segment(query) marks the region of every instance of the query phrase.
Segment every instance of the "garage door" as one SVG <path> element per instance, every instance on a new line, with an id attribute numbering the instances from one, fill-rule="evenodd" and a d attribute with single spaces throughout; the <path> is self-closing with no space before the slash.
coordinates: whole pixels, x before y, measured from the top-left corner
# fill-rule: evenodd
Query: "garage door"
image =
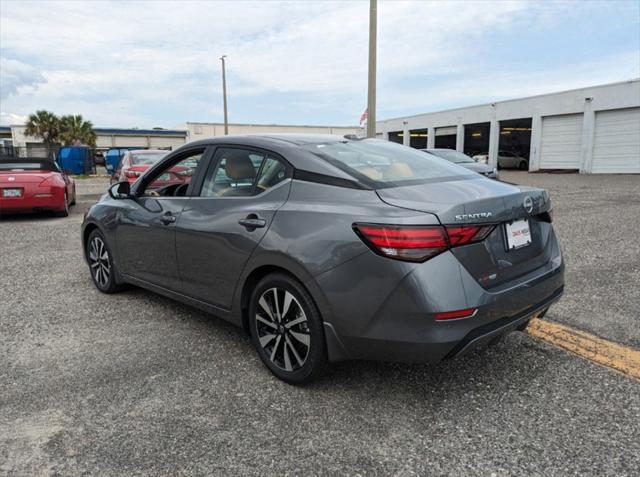
<path id="1" fill-rule="evenodd" d="M 640 173 L 640 108 L 632 108 L 628 109 L 596 112 L 595 119 L 595 129 L 592 172 L 597 173 Z"/>
<path id="2" fill-rule="evenodd" d="M 583 114 L 574 114 L 570 115 L 550 116 L 542 118 L 542 139 L 540 155 L 540 169 L 579 169 L 581 160 L 581 151 L 583 120 Z"/>

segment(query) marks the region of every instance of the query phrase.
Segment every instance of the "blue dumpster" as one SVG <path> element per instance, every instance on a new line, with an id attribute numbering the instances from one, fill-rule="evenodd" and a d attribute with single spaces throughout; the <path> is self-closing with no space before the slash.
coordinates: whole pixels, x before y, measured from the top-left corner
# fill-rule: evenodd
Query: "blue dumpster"
<path id="1" fill-rule="evenodd" d="M 93 158 L 90 148 L 86 146 L 68 146 L 60 149 L 58 159 L 58 161 L 61 167 L 66 173 L 79 175 L 92 173 L 93 169 Z"/>
<path id="2" fill-rule="evenodd" d="M 113 174 L 116 170 L 121 159 L 127 151 L 132 150 L 147 149 L 143 147 L 121 147 L 119 148 L 110 148 L 107 152 L 105 156 L 105 167 L 110 174 Z"/>

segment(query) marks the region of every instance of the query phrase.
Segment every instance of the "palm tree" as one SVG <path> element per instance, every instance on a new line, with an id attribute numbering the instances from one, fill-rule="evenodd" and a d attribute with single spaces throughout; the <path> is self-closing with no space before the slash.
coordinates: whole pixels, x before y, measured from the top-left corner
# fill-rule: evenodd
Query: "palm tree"
<path id="1" fill-rule="evenodd" d="M 73 145 L 84 144 L 94 148 L 96 147 L 96 135 L 93 129 L 92 122 L 83 120 L 82 115 L 68 115 L 60 117 L 60 137 L 65 145 Z"/>
<path id="2" fill-rule="evenodd" d="M 44 142 L 48 147 L 58 142 L 60 131 L 60 120 L 54 113 L 44 110 L 39 110 L 34 114 L 30 114 L 27 121 L 25 131 L 25 135 L 29 136 L 42 138 Z"/>

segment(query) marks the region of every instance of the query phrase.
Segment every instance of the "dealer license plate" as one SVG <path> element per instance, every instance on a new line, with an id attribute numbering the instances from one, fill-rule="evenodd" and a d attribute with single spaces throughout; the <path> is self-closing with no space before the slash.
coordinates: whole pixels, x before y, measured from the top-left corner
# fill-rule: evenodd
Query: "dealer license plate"
<path id="1" fill-rule="evenodd" d="M 521 219 L 505 225 L 505 228 L 507 240 L 507 246 L 508 250 L 512 250 L 527 246 L 532 242 L 529 223 L 527 219 Z"/>
<path id="2" fill-rule="evenodd" d="M 4 188 L 6 189 L 2 189 L 2 196 L 5 197 L 21 197 L 22 195 L 22 189 L 16 188 L 8 189 L 10 188 Z"/>

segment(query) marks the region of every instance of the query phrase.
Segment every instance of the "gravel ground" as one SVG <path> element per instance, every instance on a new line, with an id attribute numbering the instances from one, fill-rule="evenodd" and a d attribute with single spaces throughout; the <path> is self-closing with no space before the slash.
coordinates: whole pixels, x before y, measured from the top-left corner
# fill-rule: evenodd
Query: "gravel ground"
<path id="1" fill-rule="evenodd" d="M 566 264 L 566 286 L 564 298 L 550 310 L 548 318 L 592 333 L 607 339 L 640 348 L 640 175 L 529 174 L 525 172 L 501 171 L 503 179 L 514 183 L 544 188 L 549 191 L 554 208 L 554 226 L 560 238 Z"/>
<path id="2" fill-rule="evenodd" d="M 143 475 L 386 474 L 407 475 L 637 475 L 640 467 L 640 383 L 516 332 L 494 348 L 434 366 L 352 362 L 333 366 L 321 380 L 307 387 L 291 387 L 272 377 L 258 359 L 241 330 L 191 308 L 135 288 L 114 296 L 101 295 L 93 286 L 80 252 L 79 229 L 83 211 L 103 188 L 99 180 L 79 181 L 79 203 L 69 218 L 25 217 L 0 221 L 0 475 Z M 581 247 L 570 244 L 571 223 L 565 225 L 562 194 L 548 186 L 554 198 L 564 247 L 572 263 Z M 579 288 L 570 281 L 569 292 L 551 318 L 563 321 L 580 306 Z M 616 306 L 623 309 L 624 294 L 620 292 Z M 589 285 L 602 294 L 602 281 Z M 620 281 L 631 278 L 631 272 L 619 274 Z M 581 278 L 573 268 L 568 280 Z M 588 199 L 597 210 L 601 201 Z M 604 230 L 600 241 L 612 236 Z M 590 236 L 587 244 L 599 242 Z"/>

